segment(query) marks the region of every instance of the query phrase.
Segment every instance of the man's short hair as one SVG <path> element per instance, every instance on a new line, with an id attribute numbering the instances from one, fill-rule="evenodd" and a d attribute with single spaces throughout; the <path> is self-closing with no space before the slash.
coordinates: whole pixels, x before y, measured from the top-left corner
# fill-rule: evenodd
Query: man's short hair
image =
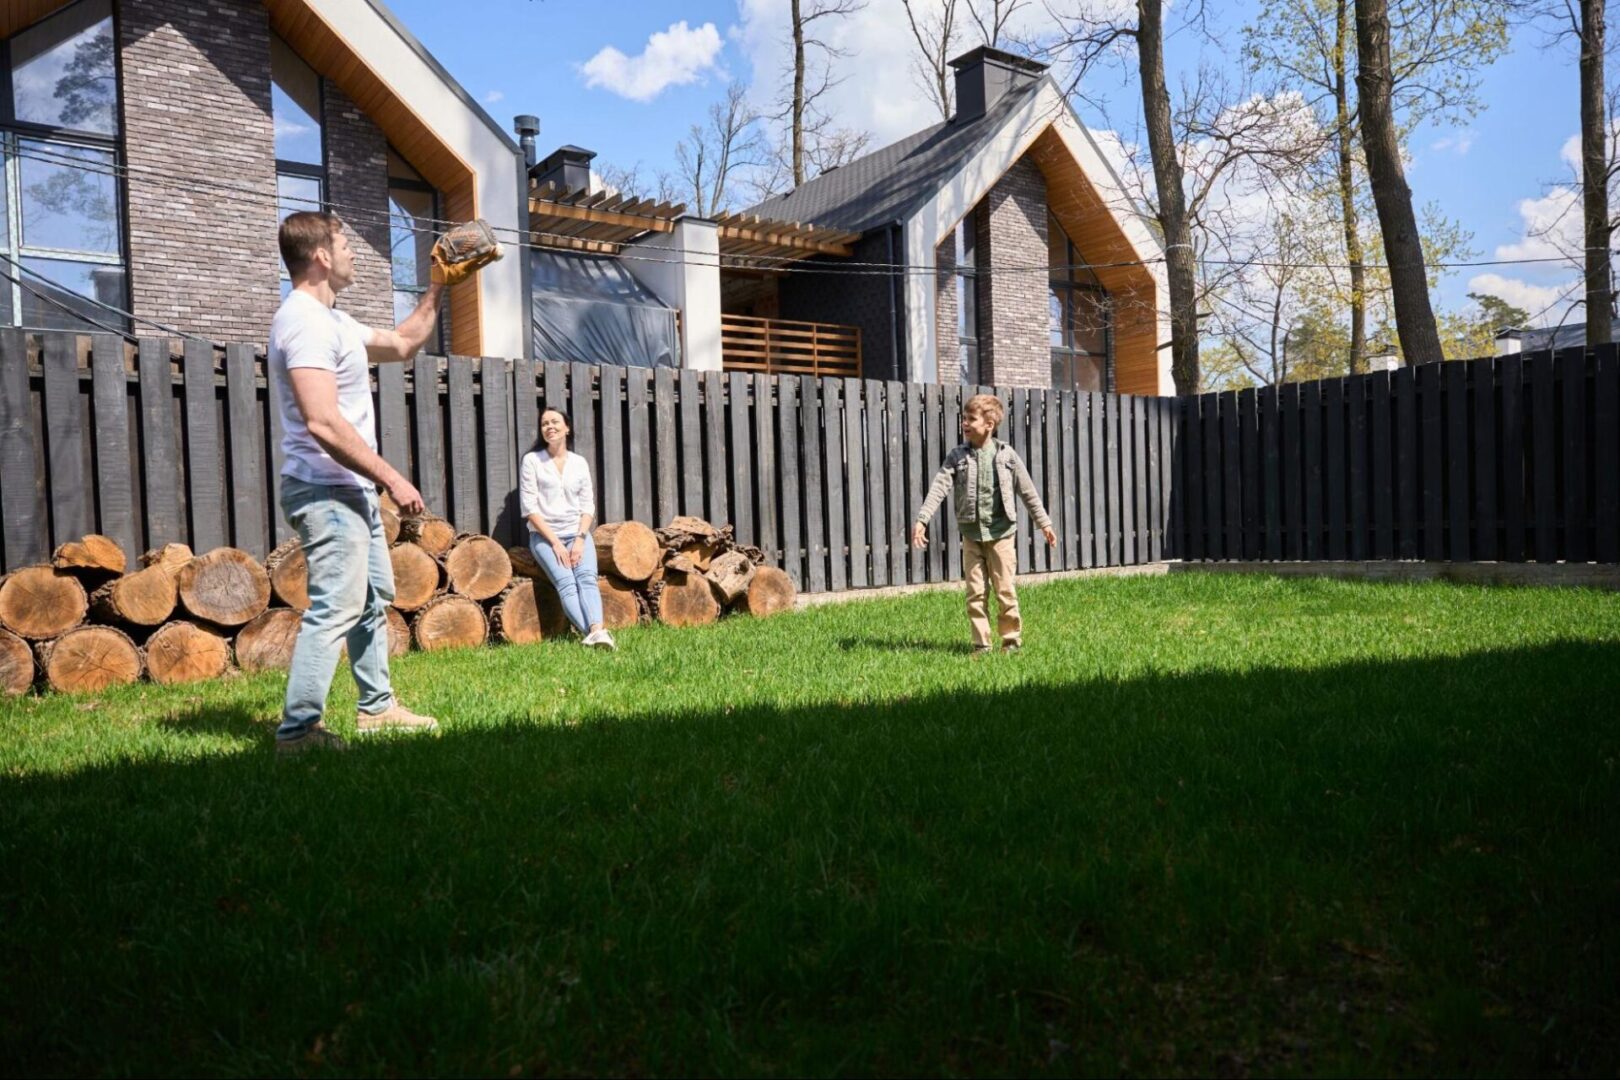
<path id="1" fill-rule="evenodd" d="M 317 250 L 324 248 L 330 250 L 336 236 L 344 224 L 336 215 L 326 212 L 305 211 L 291 214 L 281 223 L 278 236 L 281 255 L 290 276 L 296 279 L 305 273 Z"/>
<path id="2" fill-rule="evenodd" d="M 993 428 L 999 426 L 1005 415 L 1005 409 L 1003 404 L 995 395 L 987 394 L 978 394 L 969 398 L 963 407 L 965 413 L 971 413 L 983 415 L 989 418 Z"/>

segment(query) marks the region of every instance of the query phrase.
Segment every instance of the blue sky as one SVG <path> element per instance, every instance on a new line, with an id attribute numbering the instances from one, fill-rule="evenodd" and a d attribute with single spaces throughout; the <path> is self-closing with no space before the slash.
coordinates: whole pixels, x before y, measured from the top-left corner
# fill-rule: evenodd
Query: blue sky
<path id="1" fill-rule="evenodd" d="M 750 84 L 761 101 L 768 99 L 782 59 L 780 44 L 787 0 L 476 0 L 453 5 L 438 0 L 390 0 L 391 7 L 458 80 L 503 124 L 522 111 L 542 118 L 541 153 L 570 142 L 599 151 L 598 164 L 640 165 L 646 175 L 671 166 L 675 142 L 734 78 Z M 1434 201 L 1471 232 L 1479 259 L 1546 255 L 1546 243 L 1526 239 L 1527 216 L 1554 218 L 1571 193 L 1552 189 L 1571 175 L 1560 153 L 1579 128 L 1575 61 L 1568 48 L 1545 49 L 1541 30 L 1519 29 L 1510 53 L 1485 72 L 1481 94 L 1487 108 L 1463 128 L 1421 131 L 1412 140 L 1408 178 L 1418 203 Z M 868 11 L 846 31 L 845 83 L 837 90 L 840 121 L 874 131 L 878 145 L 938 119 L 905 68 L 910 42 L 899 0 L 869 0 Z M 1463 305 L 1471 282 L 1534 311 L 1548 306 L 1576 273 L 1559 266 L 1521 265 L 1458 270 L 1443 281 L 1439 300 L 1448 307 Z M 1172 79 L 1205 57 L 1235 54 L 1235 43 L 1219 49 L 1183 32 L 1167 44 Z M 1122 111 L 1135 104 L 1135 84 L 1099 80 Z M 1221 7 L 1231 43 L 1249 4 L 1235 3 Z M 1565 310 L 1558 302 L 1541 321 L 1556 321 Z"/>

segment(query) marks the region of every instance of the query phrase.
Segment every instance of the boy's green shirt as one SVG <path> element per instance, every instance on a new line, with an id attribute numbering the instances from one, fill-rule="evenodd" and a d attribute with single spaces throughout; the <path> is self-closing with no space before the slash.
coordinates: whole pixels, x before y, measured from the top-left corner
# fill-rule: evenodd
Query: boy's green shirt
<path id="1" fill-rule="evenodd" d="M 1007 514 L 999 488 L 995 481 L 994 459 L 998 448 L 997 439 L 989 436 L 983 446 L 971 450 L 975 457 L 977 478 L 976 519 L 973 523 L 960 525 L 961 536 L 965 539 L 980 542 L 993 542 L 1011 535 L 1016 529 L 1015 521 Z"/>

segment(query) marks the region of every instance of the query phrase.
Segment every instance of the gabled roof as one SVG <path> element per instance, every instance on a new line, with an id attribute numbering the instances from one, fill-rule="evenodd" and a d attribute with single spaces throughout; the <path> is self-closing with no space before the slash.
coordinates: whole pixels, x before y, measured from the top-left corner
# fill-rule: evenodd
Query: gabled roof
<path id="1" fill-rule="evenodd" d="M 1009 91 L 984 114 L 966 121 L 955 120 L 937 124 L 805 182 L 792 192 L 762 202 L 747 212 L 765 217 L 793 220 L 860 233 L 906 218 L 954 175 L 981 144 L 993 137 L 1005 121 L 1048 81 L 1045 77 Z"/>

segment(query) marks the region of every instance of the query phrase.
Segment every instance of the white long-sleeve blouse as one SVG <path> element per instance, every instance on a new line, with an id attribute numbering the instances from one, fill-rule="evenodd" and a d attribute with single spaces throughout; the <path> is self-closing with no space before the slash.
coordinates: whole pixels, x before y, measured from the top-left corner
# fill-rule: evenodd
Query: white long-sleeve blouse
<path id="1" fill-rule="evenodd" d="M 578 533 L 582 514 L 594 514 L 594 488 L 588 464 L 582 456 L 568 451 L 560 474 L 546 449 L 538 449 L 524 455 L 520 472 L 520 508 L 531 532 L 539 532 L 529 520 L 531 515 L 539 515 L 558 538 L 572 537 Z"/>

